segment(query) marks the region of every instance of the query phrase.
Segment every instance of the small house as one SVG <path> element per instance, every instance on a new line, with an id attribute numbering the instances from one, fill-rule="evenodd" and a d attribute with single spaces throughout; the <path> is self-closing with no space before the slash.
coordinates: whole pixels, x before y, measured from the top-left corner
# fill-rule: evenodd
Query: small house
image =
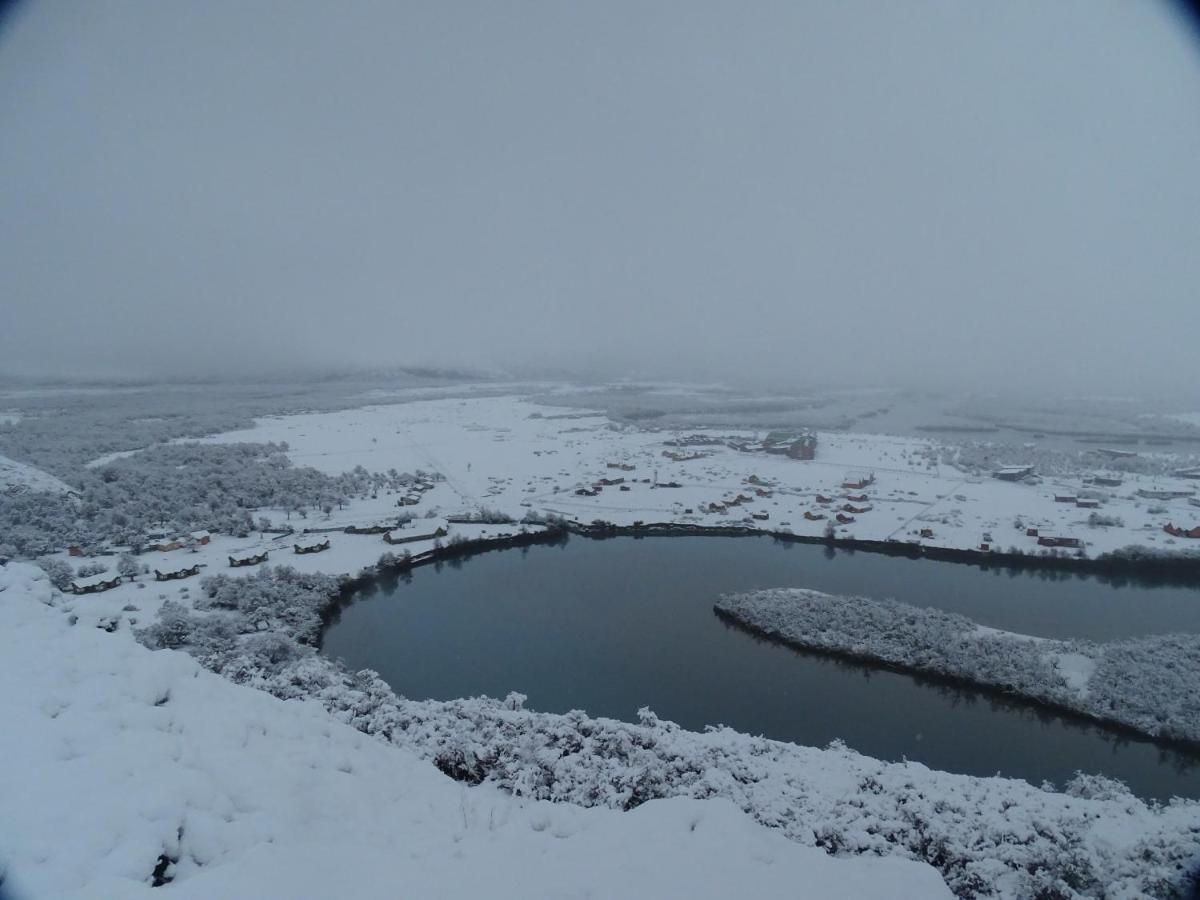
<path id="1" fill-rule="evenodd" d="M 930 539 L 934 537 L 934 531 L 930 528 L 926 527 L 921 529 L 919 533 L 921 538 Z"/>
<path id="2" fill-rule="evenodd" d="M 184 566 L 179 568 L 166 571 L 155 569 L 154 574 L 157 581 L 163 581 L 176 580 L 199 575 L 200 569 L 200 565 L 196 564 L 191 566 Z"/>
<path id="3" fill-rule="evenodd" d="M 201 546 L 209 544 L 211 540 L 211 535 L 209 531 L 206 530 L 192 531 L 189 536 L 196 545 Z"/>
<path id="4" fill-rule="evenodd" d="M 826 519 L 826 515 L 823 513 L 815 513 L 811 511 L 804 511 L 804 519 L 811 521 L 818 521 Z"/>
<path id="5" fill-rule="evenodd" d="M 765 521 L 769 519 L 769 513 L 766 511 L 759 511 L 752 513 L 752 518 L 759 521 Z"/>
<path id="6" fill-rule="evenodd" d="M 119 573 L 105 572 L 94 575 L 73 579 L 70 584 L 70 592 L 76 594 L 86 594 L 103 592 L 117 587 L 121 583 L 122 577 Z"/>
<path id="7" fill-rule="evenodd" d="M 841 524 L 847 524 L 852 523 L 856 521 L 854 517 L 845 515 L 839 512 L 836 517 L 837 522 Z"/>
<path id="8" fill-rule="evenodd" d="M 1039 537 L 1039 529 L 1034 527 L 1028 527 L 1025 531 L 1026 536 L 1033 537 Z"/>
<path id="9" fill-rule="evenodd" d="M 1055 494 L 1054 497 L 1055 502 L 1060 503 L 1076 503 L 1078 499 L 1076 495 L 1059 494 Z"/>
<path id="10" fill-rule="evenodd" d="M 255 565 L 265 562 L 268 558 L 269 554 L 266 549 L 258 553 L 252 551 L 230 554 L 228 557 L 230 567 L 241 567 Z"/>
<path id="11" fill-rule="evenodd" d="M 297 542 L 293 544 L 295 554 L 305 554 L 318 553 L 330 549 L 331 544 L 328 538 L 321 541 L 314 538 L 310 538 Z"/>
<path id="12" fill-rule="evenodd" d="M 1075 502 L 1077 507 L 1091 509 L 1099 508 L 1101 504 L 1099 500 L 1091 498 L 1077 498 Z"/>

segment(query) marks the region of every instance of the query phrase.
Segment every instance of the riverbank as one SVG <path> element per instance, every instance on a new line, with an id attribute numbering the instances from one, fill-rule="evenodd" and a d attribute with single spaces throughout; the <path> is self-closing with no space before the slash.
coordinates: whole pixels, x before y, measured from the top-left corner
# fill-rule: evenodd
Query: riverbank
<path id="1" fill-rule="evenodd" d="M 863 552 L 915 559 L 921 558 L 971 565 L 982 569 L 999 568 L 1022 570 L 1104 575 L 1114 578 L 1135 578 L 1162 584 L 1200 587 L 1200 556 L 1132 548 L 1127 552 L 1112 552 L 1096 557 L 1082 557 L 1049 552 L 1044 555 L 953 548 L 892 540 L 881 541 L 850 538 L 803 535 L 781 530 L 739 525 L 702 525 L 671 522 L 637 523 L 626 525 L 598 521 L 587 524 L 568 520 L 563 527 L 572 534 L 597 539 L 613 537 L 667 537 L 676 536 L 769 537 L 777 541 L 828 547 L 833 551 Z"/>
<path id="2" fill-rule="evenodd" d="M 1191 750 L 1200 750 L 1200 635 L 1153 636 L 1107 643 L 1050 640 L 984 628 L 964 617 L 939 610 L 859 597 L 837 596 L 804 589 L 776 589 L 724 596 L 715 606 L 715 613 L 747 631 L 803 651 L 822 653 L 1002 694 Z"/>

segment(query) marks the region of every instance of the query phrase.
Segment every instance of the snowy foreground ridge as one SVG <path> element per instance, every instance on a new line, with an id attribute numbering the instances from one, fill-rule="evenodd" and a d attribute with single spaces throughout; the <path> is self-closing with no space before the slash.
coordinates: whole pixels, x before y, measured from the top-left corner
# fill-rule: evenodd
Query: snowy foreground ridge
<path id="1" fill-rule="evenodd" d="M 1050 640 L 983 627 L 962 616 L 932 608 L 920 608 L 895 601 L 833 595 L 806 589 L 770 589 L 724 596 L 716 603 L 716 610 L 744 627 L 795 646 L 884 663 L 920 673 L 962 680 L 1124 726 L 1154 737 L 1200 742 L 1200 635 L 1184 634 L 1148 636 L 1104 643 L 1079 640 Z"/>
<path id="2" fill-rule="evenodd" d="M 38 569 L 14 563 L 0 572 L 0 748 L 0 886 L 12 900 L 53 897 L 98 898 L 375 898 L 692 897 L 933 898 L 950 895 L 932 867 L 895 858 L 836 859 L 755 823 L 727 800 L 673 799 L 647 803 L 628 813 L 523 799 L 488 785 L 468 788 L 447 778 L 425 761 L 334 720 L 315 702 L 280 700 L 207 673 L 185 653 L 147 650 L 125 628 L 109 634 L 55 608 L 56 596 Z M 152 888 L 155 869 L 170 884 Z"/>
<path id="3" fill-rule="evenodd" d="M 163 603 L 156 621 L 132 624 L 129 612 L 108 613 L 85 598 L 56 595 L 25 566 L 9 565 L 21 575 L 0 598 L 0 665 L 8 682 L 30 685 L 4 720 L 26 724 L 0 737 L 0 751 L 27 763 L 0 770 L 20 788 L 16 795 L 0 780 L 0 817 L 47 808 L 8 863 L 53 878 L 76 857 L 93 862 L 114 844 L 98 813 L 84 850 L 58 853 L 58 831 L 85 785 L 122 785 L 115 802 L 133 805 L 127 832 L 142 834 L 120 874 L 146 878 L 148 857 L 165 854 L 174 891 L 216 876 L 218 862 L 250 871 L 265 851 L 263 833 L 282 843 L 336 844 L 326 868 L 350 867 L 400 878 L 404 871 L 356 861 L 359 821 L 376 842 L 388 828 L 400 829 L 378 807 L 407 773 L 423 807 L 454 820 L 439 831 L 419 865 L 433 868 L 446 857 L 439 848 L 462 831 L 482 841 L 502 842 L 492 823 L 515 821 L 554 835 L 557 822 L 602 823 L 635 850 L 584 849 L 617 868 L 638 859 L 643 845 L 666 860 L 657 881 L 592 884 L 595 896 L 775 895 L 804 896 L 801 886 L 825 884 L 814 877 L 792 878 L 776 865 L 749 877 L 725 850 L 726 834 L 696 852 L 713 858 L 696 867 L 673 843 L 678 823 L 660 805 L 690 811 L 729 817 L 733 834 L 760 835 L 722 800 L 799 845 L 858 860 L 887 857 L 930 863 L 958 897 L 1189 896 L 1200 861 L 1200 803 L 1147 804 L 1107 778 L 1079 776 L 1060 793 L 1015 780 L 952 775 L 913 763 L 887 764 L 836 746 L 823 750 L 757 738 L 723 729 L 689 733 L 642 710 L 639 723 L 525 711 L 520 694 L 498 700 L 412 701 L 397 696 L 373 671 L 347 673 L 302 641 L 339 580 L 278 567 L 247 579 L 206 578 L 190 607 Z M 920 868 L 889 871 L 886 896 L 939 895 Z M 85 747 L 139 735 L 101 771 L 84 754 Z M 583 893 L 578 881 L 543 885 L 528 875 L 522 896 L 573 896 Z M 276 745 L 276 715 L 318 750 L 297 755 Z M 364 798 L 348 805 L 321 792 L 360 774 Z M 179 648 L 239 687 L 202 672 L 181 652 L 152 653 L 130 640 L 131 631 L 149 646 Z M 112 717 L 58 738 L 56 730 L 99 708 Z M 541 852 L 558 860 L 564 844 L 530 837 L 512 825 Z M 872 896 L 871 881 L 859 889 L 839 880 L 849 896 Z M 162 788 L 147 789 L 141 771 L 155 771 Z M 182 746 L 169 736 L 187 723 L 189 737 Z M 128 686 L 125 692 L 95 687 L 109 679 Z M 200 776 L 214 781 L 216 789 L 188 787 Z M 209 732 L 208 713 L 217 708 L 220 730 Z M 439 777 L 429 762 L 466 786 Z M 290 701 L 282 706 L 251 687 Z M 203 796 L 228 796 L 214 807 Z M 523 856 L 514 868 L 534 868 Z M 815 886 L 816 896 L 840 896 Z"/>

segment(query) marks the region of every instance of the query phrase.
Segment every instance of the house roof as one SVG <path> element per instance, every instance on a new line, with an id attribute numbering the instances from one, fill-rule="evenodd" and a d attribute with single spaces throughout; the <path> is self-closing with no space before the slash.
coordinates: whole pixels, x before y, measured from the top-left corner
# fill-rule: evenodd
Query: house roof
<path id="1" fill-rule="evenodd" d="M 236 560 L 243 560 L 257 557 L 268 551 L 265 547 L 258 549 L 254 549 L 230 552 L 228 556 Z"/>
<path id="2" fill-rule="evenodd" d="M 83 577 L 79 577 L 72 579 L 72 584 L 80 588 L 89 587 L 109 582 L 120 577 L 118 574 L 110 571 L 105 572 L 94 575 Z"/>

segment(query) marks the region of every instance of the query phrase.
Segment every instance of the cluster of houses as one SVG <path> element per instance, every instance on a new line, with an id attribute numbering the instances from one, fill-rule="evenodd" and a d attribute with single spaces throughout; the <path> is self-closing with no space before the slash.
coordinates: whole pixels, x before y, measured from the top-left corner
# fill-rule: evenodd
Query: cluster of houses
<path id="1" fill-rule="evenodd" d="M 1200 539 L 1200 526 L 1193 527 L 1189 529 L 1184 529 L 1173 525 L 1173 523 L 1167 523 L 1163 528 L 1164 532 L 1174 537 L 1180 537 L 1196 539 Z"/>
<path id="2" fill-rule="evenodd" d="M 431 479 L 427 477 L 415 477 L 409 486 L 408 492 L 399 498 L 396 502 L 398 506 L 413 506 L 417 505 L 421 502 L 423 494 L 435 487 L 435 482 Z"/>
<path id="3" fill-rule="evenodd" d="M 651 484 L 655 487 L 672 487 L 677 488 L 683 486 L 677 482 L 667 482 L 663 483 L 653 482 L 650 478 L 636 479 L 627 479 L 623 477 L 602 477 L 593 482 L 590 486 L 579 487 L 573 492 L 578 496 L 598 496 L 605 487 L 617 487 L 620 491 L 627 492 L 631 490 L 630 485 L 638 482 L 646 484 Z"/>
<path id="4" fill-rule="evenodd" d="M 760 441 L 737 439 L 726 442 L 731 448 L 744 452 L 757 452 L 785 456 L 791 459 L 808 461 L 815 459 L 818 442 L 816 433 L 806 430 L 799 431 L 771 431 Z"/>

